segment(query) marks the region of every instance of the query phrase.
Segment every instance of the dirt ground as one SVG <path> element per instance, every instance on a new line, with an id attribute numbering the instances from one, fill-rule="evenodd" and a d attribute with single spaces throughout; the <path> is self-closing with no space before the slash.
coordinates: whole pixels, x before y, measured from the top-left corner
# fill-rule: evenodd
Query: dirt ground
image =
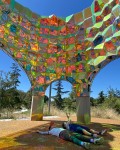
<path id="1" fill-rule="evenodd" d="M 48 120 L 48 118 L 44 119 L 44 121 L 29 121 L 25 120 L 17 121 L 8 121 L 6 122 L 0 121 L 0 150 L 83 150 L 83 148 L 70 142 L 65 141 L 58 138 L 54 136 L 50 135 L 41 135 L 35 132 L 38 130 L 42 130 L 43 131 L 48 129 L 49 124 L 50 120 L 54 120 L 56 126 L 60 127 L 62 122 L 68 119 L 65 117 L 60 117 L 58 118 L 52 118 Z M 97 130 L 101 130 L 107 128 L 108 130 L 107 136 L 106 134 L 104 137 L 104 141 L 103 145 L 97 145 L 91 144 L 91 149 L 94 150 L 120 150 L 120 121 L 116 120 L 104 119 L 96 118 L 92 118 L 91 123 L 88 125 L 87 126 L 91 128 L 93 128 Z M 74 121 L 77 119 L 74 117 L 73 116 L 72 121 Z"/>

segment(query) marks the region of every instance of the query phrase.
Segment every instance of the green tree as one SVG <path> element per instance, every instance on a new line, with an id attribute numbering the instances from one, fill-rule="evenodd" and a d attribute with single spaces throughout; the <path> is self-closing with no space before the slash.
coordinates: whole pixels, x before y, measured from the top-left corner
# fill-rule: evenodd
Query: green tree
<path id="1" fill-rule="evenodd" d="M 69 121 L 70 119 L 70 117 L 72 113 L 76 111 L 76 96 L 74 95 L 76 95 L 74 91 L 74 89 L 72 89 L 72 91 L 70 93 L 68 98 L 64 98 L 63 101 L 63 105 L 62 103 L 63 109 Z"/>
<path id="2" fill-rule="evenodd" d="M 9 73 L 5 73 L 7 72 L 0 71 L 0 108 L 3 109 L 7 106 L 4 105 L 8 103 L 5 102 L 5 98 L 7 95 L 6 94 L 6 90 L 9 89 L 9 83 L 10 85 L 9 77 Z"/>
<path id="3" fill-rule="evenodd" d="M 90 97 L 90 105 L 92 106 L 96 106 L 95 99 L 92 97 Z"/>
<path id="4" fill-rule="evenodd" d="M 62 83 L 62 82 L 63 81 L 59 80 L 57 81 L 55 87 L 56 85 L 56 88 L 52 88 L 57 91 L 57 93 L 55 97 L 54 95 L 54 100 L 56 104 L 56 106 L 60 109 L 62 109 L 62 104 L 63 100 L 62 95 L 67 93 L 70 91 L 63 91 L 64 89 Z"/>
<path id="5" fill-rule="evenodd" d="M 0 71 L 0 109 L 2 109 L 2 105 L 3 93 L 3 83 L 2 85 L 3 81 L 3 71 Z"/>
<path id="6" fill-rule="evenodd" d="M 120 91 L 116 89 L 115 91 L 113 88 L 110 88 L 108 91 L 108 92 L 105 104 L 107 108 L 108 107 L 113 108 L 115 110 L 119 113 L 120 113 Z"/>
<path id="7" fill-rule="evenodd" d="M 103 91 L 102 91 L 97 95 L 99 95 L 98 100 L 98 104 L 100 104 L 104 103 L 105 99 L 105 95 Z"/>
<path id="8" fill-rule="evenodd" d="M 13 72 L 8 72 L 3 74 L 2 72 L 0 75 L 0 96 L 1 94 L 0 103 L 0 107 L 7 112 L 11 112 L 15 109 L 21 109 L 22 107 L 21 108 L 22 104 L 22 100 L 20 99 L 20 95 L 17 89 L 17 87 L 20 82 L 18 78 L 19 78 L 20 74 L 19 75 L 20 70 L 19 70 L 17 65 L 14 63 L 13 62 L 12 71 Z"/>
<path id="9" fill-rule="evenodd" d="M 6 100 L 4 101 L 8 102 L 8 105 L 6 105 L 7 107 L 7 109 L 15 110 L 18 109 L 22 109 L 22 100 L 20 99 L 20 95 L 19 91 L 13 88 L 6 90 Z"/>
<path id="10" fill-rule="evenodd" d="M 12 70 L 11 74 L 10 72 L 11 86 L 12 88 L 17 89 L 17 87 L 19 84 L 20 83 L 19 78 L 21 75 L 20 74 L 20 70 L 17 64 L 15 63 L 13 63 L 11 68 Z"/>
<path id="11" fill-rule="evenodd" d="M 8 73 L 1 71 L 0 72 L 0 114 L 1 112 L 4 113 L 6 115 L 7 113 L 7 118 L 9 118 L 13 115 L 13 111 L 18 110 L 24 108 L 22 107 L 30 109 L 31 105 L 32 97 L 32 93 L 30 89 L 28 92 L 21 91 L 17 89 L 18 84 L 19 86 L 20 80 L 19 82 L 20 70 L 16 67 L 19 67 L 15 64 L 13 64 L 12 69 L 12 71 L 10 72 L 6 72 Z"/>
<path id="12" fill-rule="evenodd" d="M 23 100 L 23 107 L 27 108 L 28 109 L 32 108 L 31 107 L 32 97 L 32 92 L 30 88 L 27 92 L 28 93 L 25 93 Z"/>
<path id="13" fill-rule="evenodd" d="M 48 96 L 45 95 L 44 98 L 44 103 L 47 103 L 49 99 Z"/>

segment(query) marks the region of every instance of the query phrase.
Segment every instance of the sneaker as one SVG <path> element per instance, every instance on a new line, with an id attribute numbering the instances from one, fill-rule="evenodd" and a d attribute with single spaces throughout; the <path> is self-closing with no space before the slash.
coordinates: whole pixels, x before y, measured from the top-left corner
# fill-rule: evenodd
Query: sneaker
<path id="1" fill-rule="evenodd" d="M 90 143 L 84 142 L 84 143 L 83 147 L 88 150 L 90 149 Z"/>
<path id="2" fill-rule="evenodd" d="M 93 138 L 98 138 L 99 136 L 97 134 L 93 134 Z"/>
<path id="3" fill-rule="evenodd" d="M 40 133 L 40 131 L 36 131 L 36 133 Z"/>
<path id="4" fill-rule="evenodd" d="M 99 145 L 103 143 L 104 142 L 104 138 L 102 137 L 98 138 L 95 138 L 94 140 L 94 144 L 98 144 Z"/>
<path id="5" fill-rule="evenodd" d="M 103 135 L 107 133 L 107 129 L 105 129 L 101 131 L 100 135 Z"/>

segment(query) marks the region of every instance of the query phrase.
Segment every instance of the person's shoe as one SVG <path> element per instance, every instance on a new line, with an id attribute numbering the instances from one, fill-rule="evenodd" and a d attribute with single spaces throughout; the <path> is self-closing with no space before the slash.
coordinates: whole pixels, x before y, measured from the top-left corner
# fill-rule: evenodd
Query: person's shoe
<path id="1" fill-rule="evenodd" d="M 99 145 L 103 143 L 104 142 L 104 138 L 102 137 L 98 138 L 95 138 L 94 140 L 94 144 L 98 144 Z"/>
<path id="2" fill-rule="evenodd" d="M 40 133 L 40 131 L 36 131 L 36 133 Z"/>
<path id="3" fill-rule="evenodd" d="M 107 133 L 107 129 L 105 129 L 101 131 L 100 135 L 103 135 Z"/>
<path id="4" fill-rule="evenodd" d="M 87 150 L 91 149 L 90 148 L 90 143 L 84 142 L 84 143 L 83 147 Z"/>
<path id="5" fill-rule="evenodd" d="M 97 134 L 93 134 L 93 138 L 98 138 L 99 136 Z"/>

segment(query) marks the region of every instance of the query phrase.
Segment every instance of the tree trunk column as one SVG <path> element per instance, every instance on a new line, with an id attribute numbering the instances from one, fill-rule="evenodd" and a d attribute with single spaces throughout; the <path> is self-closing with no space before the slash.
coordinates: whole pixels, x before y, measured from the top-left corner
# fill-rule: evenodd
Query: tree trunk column
<path id="1" fill-rule="evenodd" d="M 90 113 L 90 97 L 88 96 L 86 97 L 77 97 L 77 120 L 78 122 L 87 124 L 90 123 L 91 118 Z"/>
<path id="2" fill-rule="evenodd" d="M 42 96 L 36 95 L 38 96 L 32 96 L 31 112 L 31 121 L 38 121 L 43 120 L 43 111 L 44 101 L 44 97 Z"/>

